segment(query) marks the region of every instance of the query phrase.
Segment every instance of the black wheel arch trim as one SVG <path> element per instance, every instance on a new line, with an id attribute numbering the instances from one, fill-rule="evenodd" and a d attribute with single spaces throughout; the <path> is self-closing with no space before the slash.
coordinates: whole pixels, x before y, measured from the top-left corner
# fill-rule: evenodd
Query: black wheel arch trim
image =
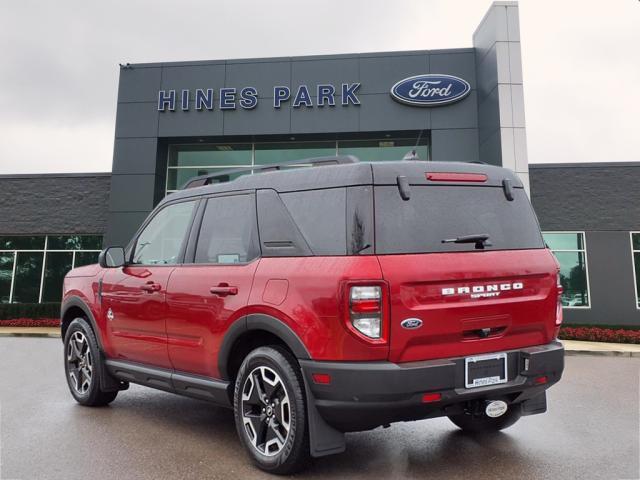
<path id="1" fill-rule="evenodd" d="M 61 322 L 61 332 L 63 327 L 63 320 L 66 313 L 71 307 L 78 307 L 84 312 L 93 329 L 98 346 L 101 352 L 104 352 L 100 333 L 94 316 L 91 310 L 84 300 L 77 296 L 71 296 L 64 300 L 61 306 L 60 320 Z M 61 335 L 62 340 L 64 343 L 64 335 Z"/>
<path id="2" fill-rule="evenodd" d="M 311 357 L 304 344 L 293 330 L 286 324 L 275 317 L 264 314 L 249 314 L 235 321 L 227 330 L 222 342 L 218 356 L 218 363 L 221 379 L 225 380 L 229 380 L 228 364 L 232 349 L 237 339 L 245 333 L 254 330 L 264 330 L 276 336 L 282 340 L 292 352 L 295 358 L 309 360 Z"/>

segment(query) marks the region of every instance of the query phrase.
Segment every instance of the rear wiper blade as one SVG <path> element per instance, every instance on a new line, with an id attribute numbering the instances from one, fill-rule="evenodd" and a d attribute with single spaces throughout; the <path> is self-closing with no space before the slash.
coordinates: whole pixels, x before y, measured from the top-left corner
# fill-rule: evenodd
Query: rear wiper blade
<path id="1" fill-rule="evenodd" d="M 475 234 L 471 235 L 462 236 L 450 239 L 444 239 L 440 242 L 445 243 L 455 243 L 459 244 L 466 243 L 474 243 L 476 249 L 483 249 L 487 246 L 493 246 L 489 240 L 490 236 L 487 234 Z"/>

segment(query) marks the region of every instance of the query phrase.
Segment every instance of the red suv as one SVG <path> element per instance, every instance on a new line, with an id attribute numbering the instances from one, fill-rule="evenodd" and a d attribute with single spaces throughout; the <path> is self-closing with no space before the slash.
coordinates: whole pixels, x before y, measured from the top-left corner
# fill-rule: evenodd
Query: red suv
<path id="1" fill-rule="evenodd" d="M 148 217 L 127 247 L 109 247 L 101 253 L 99 264 L 73 269 L 65 278 L 61 317 L 67 379 L 73 397 L 83 405 L 107 405 L 131 382 L 209 401 L 233 409 L 238 435 L 249 456 L 261 468 L 272 473 L 292 473 L 313 458 L 344 451 L 344 432 L 366 430 L 396 422 L 446 416 L 465 432 L 486 432 L 507 428 L 522 416 L 546 412 L 545 390 L 560 379 L 563 369 L 563 348 L 556 338 L 562 319 L 557 263 L 542 239 L 537 220 L 519 178 L 509 170 L 482 164 L 409 161 L 364 163 L 350 156 L 303 160 L 315 168 L 291 168 L 295 163 L 255 168 L 256 174 L 240 176 L 237 170 L 193 179 L 180 191 L 167 196 Z"/>

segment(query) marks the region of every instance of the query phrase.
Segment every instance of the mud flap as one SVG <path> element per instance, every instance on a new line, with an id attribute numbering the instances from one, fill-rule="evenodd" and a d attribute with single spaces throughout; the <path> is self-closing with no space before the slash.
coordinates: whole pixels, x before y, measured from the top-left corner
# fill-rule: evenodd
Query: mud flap
<path id="1" fill-rule="evenodd" d="M 523 416 L 545 413 L 547 409 L 546 396 L 546 391 L 544 391 L 536 396 L 527 400 L 523 401 L 521 405 L 522 411 Z"/>
<path id="2" fill-rule="evenodd" d="M 109 392 L 126 390 L 130 387 L 128 382 L 121 381 L 112 376 L 108 369 L 107 370 L 104 354 L 100 351 L 100 389 L 104 392 Z"/>
<path id="3" fill-rule="evenodd" d="M 306 378 L 304 380 L 307 403 L 307 412 L 309 429 L 310 453 L 312 457 L 320 457 L 344 452 L 346 448 L 345 434 L 328 425 L 317 410 L 315 399 L 309 387 Z"/>

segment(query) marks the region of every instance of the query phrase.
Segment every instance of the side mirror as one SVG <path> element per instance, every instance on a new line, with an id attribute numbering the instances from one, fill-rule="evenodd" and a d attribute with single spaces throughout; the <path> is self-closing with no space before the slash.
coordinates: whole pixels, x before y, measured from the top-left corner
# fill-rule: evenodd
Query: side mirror
<path id="1" fill-rule="evenodd" d="M 99 254 L 99 265 L 104 268 L 117 268 L 125 265 L 125 251 L 123 247 L 108 247 Z"/>

